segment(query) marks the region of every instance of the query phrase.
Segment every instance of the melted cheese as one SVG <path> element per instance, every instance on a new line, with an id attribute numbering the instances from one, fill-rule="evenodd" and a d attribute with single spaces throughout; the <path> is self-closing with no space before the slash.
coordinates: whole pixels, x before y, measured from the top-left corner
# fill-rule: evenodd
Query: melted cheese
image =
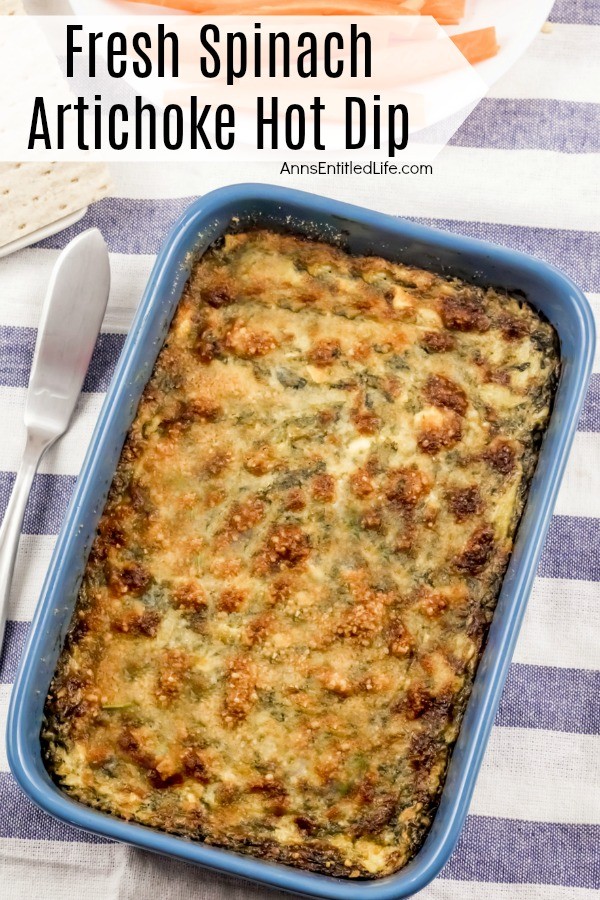
<path id="1" fill-rule="evenodd" d="M 558 366 L 553 329 L 517 298 L 376 258 L 353 258 L 324 244 L 258 231 L 230 236 L 203 257 L 191 276 L 126 442 L 87 568 L 71 630 L 49 695 L 43 736 L 47 766 L 61 786 L 77 799 L 118 816 L 186 836 L 335 875 L 373 877 L 397 870 L 416 853 L 432 821 L 547 420 Z"/>

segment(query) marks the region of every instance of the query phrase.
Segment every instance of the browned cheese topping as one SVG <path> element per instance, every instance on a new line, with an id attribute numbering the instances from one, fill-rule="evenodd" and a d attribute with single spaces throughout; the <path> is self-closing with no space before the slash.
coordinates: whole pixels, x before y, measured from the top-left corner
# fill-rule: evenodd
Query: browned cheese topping
<path id="1" fill-rule="evenodd" d="M 48 698 L 43 736 L 46 764 L 58 783 L 75 799 L 125 819 L 292 865 L 341 876 L 377 877 L 399 869 L 417 852 L 431 824 L 548 419 L 559 364 L 554 331 L 520 298 L 374 257 L 357 258 L 324 244 L 258 230 L 229 236 L 205 254 L 194 269 L 127 438 L 85 573 L 71 629 Z"/>

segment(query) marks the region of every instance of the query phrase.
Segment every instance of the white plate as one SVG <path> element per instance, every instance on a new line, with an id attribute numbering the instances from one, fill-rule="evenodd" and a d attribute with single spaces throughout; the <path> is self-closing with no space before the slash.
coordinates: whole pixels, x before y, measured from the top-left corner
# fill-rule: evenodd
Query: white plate
<path id="1" fill-rule="evenodd" d="M 477 65 L 477 71 L 489 87 L 511 68 L 536 36 L 547 19 L 555 0 L 467 0 L 466 14 L 459 26 L 447 27 L 448 34 L 452 34 L 495 25 L 500 47 L 498 56 Z M 126 0 L 69 0 L 75 15 L 112 15 L 122 13 L 134 15 L 146 15 L 158 12 L 173 15 L 177 14 L 177 10 L 146 3 L 133 3 Z"/>
<path id="2" fill-rule="evenodd" d="M 508 71 L 525 51 L 544 25 L 555 0 L 467 0 L 465 14 L 460 25 L 445 28 L 449 35 L 495 26 L 500 49 L 496 57 L 477 64 L 474 68 L 479 78 L 476 85 L 464 82 L 464 72 L 449 73 L 450 77 L 437 77 L 417 82 L 420 91 L 426 99 L 427 122 L 411 126 L 411 135 L 421 134 L 410 146 L 423 152 L 426 144 L 434 154 L 444 146 L 488 89 Z M 115 15 L 184 14 L 163 6 L 146 3 L 136 3 L 125 0 L 68 0 L 76 15 Z M 160 83 L 157 102 L 162 103 L 163 87 Z M 151 100 L 153 85 L 147 84 L 146 93 Z M 246 124 L 249 133 L 253 126 L 249 120 Z"/>
<path id="3" fill-rule="evenodd" d="M 466 14 L 460 25 L 445 28 L 450 35 L 495 25 L 500 48 L 496 57 L 478 64 L 476 69 L 489 88 L 506 73 L 523 54 L 546 22 L 555 0 L 477 0 L 467 0 Z M 121 7 L 135 5 L 121 2 L 110 6 Z"/>

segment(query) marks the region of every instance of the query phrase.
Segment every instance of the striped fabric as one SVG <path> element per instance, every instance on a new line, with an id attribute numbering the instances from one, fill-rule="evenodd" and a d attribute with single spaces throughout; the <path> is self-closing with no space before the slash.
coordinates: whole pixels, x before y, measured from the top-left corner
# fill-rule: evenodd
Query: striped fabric
<path id="1" fill-rule="evenodd" d="M 170 224 L 193 197 L 234 180 L 271 181 L 310 190 L 528 251 L 561 267 L 585 289 L 597 314 L 600 306 L 600 0 L 557 0 L 552 14 L 553 32 L 539 36 L 526 55 L 475 110 L 436 162 L 434 176 L 392 178 L 278 178 L 276 165 L 255 165 L 234 171 L 227 164 L 113 167 L 118 196 L 99 202 L 76 227 L 0 262 L 0 516 L 7 502 L 23 443 L 22 411 L 44 287 L 59 249 L 80 229 L 98 224 L 110 246 L 113 275 L 111 301 L 71 430 L 43 461 L 26 514 L 13 589 L 5 649 L 0 664 L 0 728 L 3 732 L 10 690 L 52 548 L 94 424 L 134 310 L 159 247 Z M 600 877 L 600 364 L 599 357 L 520 638 L 460 845 L 439 878 L 421 894 L 424 900 L 583 900 L 598 896 Z M 275 898 L 278 894 L 89 836 L 49 819 L 23 797 L 9 774 L 4 746 L 0 740 L 0 894 L 5 897 L 52 900 L 69 896 L 89 900 Z"/>

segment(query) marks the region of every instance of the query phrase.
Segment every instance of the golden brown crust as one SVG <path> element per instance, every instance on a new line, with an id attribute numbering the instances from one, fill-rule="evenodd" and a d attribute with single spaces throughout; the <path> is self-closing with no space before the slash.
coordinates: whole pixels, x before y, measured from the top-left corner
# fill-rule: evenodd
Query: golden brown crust
<path id="1" fill-rule="evenodd" d="M 45 760 L 56 781 L 75 798 L 118 816 L 206 842 L 331 875 L 374 878 L 401 868 L 417 851 L 432 821 L 548 416 L 558 364 L 553 331 L 520 299 L 377 258 L 355 258 L 327 245 L 257 230 L 227 237 L 205 255 L 192 273 L 125 444 L 84 576 L 74 620 L 48 698 L 43 736 Z"/>

